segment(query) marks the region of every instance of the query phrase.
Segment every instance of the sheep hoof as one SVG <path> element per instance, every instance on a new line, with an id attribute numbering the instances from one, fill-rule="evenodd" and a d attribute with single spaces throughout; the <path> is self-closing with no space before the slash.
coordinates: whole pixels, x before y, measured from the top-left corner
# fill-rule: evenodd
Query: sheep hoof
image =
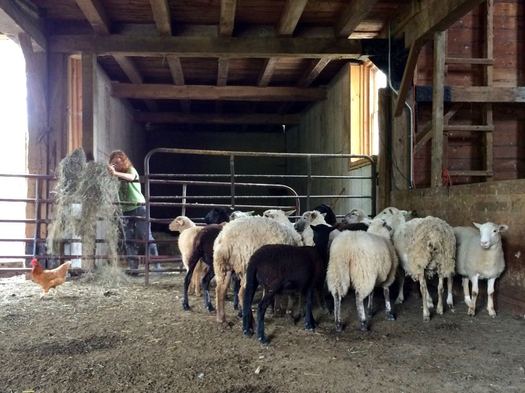
<path id="1" fill-rule="evenodd" d="M 315 326 L 314 324 L 306 323 L 304 329 L 307 331 L 313 332 L 315 330 Z"/>
<path id="2" fill-rule="evenodd" d="M 437 314 L 439 315 L 443 315 L 443 308 L 438 307 L 436 311 Z"/>
<path id="3" fill-rule="evenodd" d="M 216 310 L 215 309 L 213 305 L 212 304 L 208 304 L 206 307 L 206 308 L 208 312 L 212 312 Z"/>
<path id="4" fill-rule="evenodd" d="M 492 318 L 496 318 L 497 315 L 495 311 L 489 311 L 489 316 Z"/>
<path id="5" fill-rule="evenodd" d="M 369 329 L 369 327 L 368 322 L 364 321 L 363 320 L 360 324 L 359 330 L 363 332 L 367 332 Z"/>
<path id="6" fill-rule="evenodd" d="M 467 314 L 470 316 L 475 316 L 475 310 L 473 308 L 469 308 Z"/>
<path id="7" fill-rule="evenodd" d="M 239 305 L 235 303 L 233 305 L 233 309 L 235 310 L 239 310 Z"/>
<path id="8" fill-rule="evenodd" d="M 249 328 L 251 329 L 247 329 L 243 330 L 243 335 L 247 337 L 251 337 L 254 333 L 253 329 Z"/>
<path id="9" fill-rule="evenodd" d="M 336 327 L 335 328 L 337 333 L 341 333 L 344 329 L 344 324 L 342 323 L 336 323 Z"/>
<path id="10" fill-rule="evenodd" d="M 190 310 L 190 307 L 188 303 L 183 302 L 182 306 L 183 308 L 183 310 L 188 311 Z"/>
<path id="11" fill-rule="evenodd" d="M 242 310 L 240 309 L 239 308 L 237 315 L 238 318 L 242 318 L 243 316 Z"/>
<path id="12" fill-rule="evenodd" d="M 393 321 L 397 320 L 396 319 L 395 315 L 391 312 L 386 312 L 386 320 Z"/>
<path id="13" fill-rule="evenodd" d="M 261 344 L 265 345 L 269 344 L 269 340 L 266 336 L 262 336 L 258 338 L 258 340 Z"/>
<path id="14" fill-rule="evenodd" d="M 449 308 L 450 312 L 455 313 L 455 309 L 453 305 L 449 305 Z"/>
<path id="15" fill-rule="evenodd" d="M 423 318 L 423 322 L 429 322 L 430 320 L 430 316 L 428 315 L 425 316 L 424 314 Z"/>

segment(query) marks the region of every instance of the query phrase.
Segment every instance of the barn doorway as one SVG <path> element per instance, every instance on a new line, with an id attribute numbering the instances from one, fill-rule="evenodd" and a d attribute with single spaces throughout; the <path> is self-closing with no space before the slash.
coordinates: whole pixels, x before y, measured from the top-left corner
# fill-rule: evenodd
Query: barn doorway
<path id="1" fill-rule="evenodd" d="M 28 135 L 27 118 L 27 97 L 25 63 L 23 54 L 19 45 L 4 35 L 0 35 L 0 82 L 0 128 L 4 136 L 0 148 L 0 170 L 2 187 L 0 193 L 0 216 L 4 220 L 0 224 L 0 239 L 21 239 L 25 237 L 25 224 L 21 222 L 4 222 L 9 220 L 19 220 L 26 217 L 26 203 L 5 201 L 9 199 L 22 199 L 27 198 L 27 178 L 7 176 L 4 175 L 23 174 L 27 173 L 27 139 Z M 25 254 L 25 243 L 19 242 L 1 241 L 0 246 L 0 255 L 13 256 Z M 18 261 L 9 259 L 0 262 L 13 262 Z"/>

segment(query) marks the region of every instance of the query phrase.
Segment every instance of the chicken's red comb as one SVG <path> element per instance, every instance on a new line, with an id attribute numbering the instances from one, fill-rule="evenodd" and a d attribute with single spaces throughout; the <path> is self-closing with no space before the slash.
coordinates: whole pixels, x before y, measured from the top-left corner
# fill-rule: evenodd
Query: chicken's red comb
<path id="1" fill-rule="evenodd" d="M 31 261 L 31 265 L 34 266 L 36 266 L 38 264 L 38 260 L 35 258 L 34 257 Z"/>

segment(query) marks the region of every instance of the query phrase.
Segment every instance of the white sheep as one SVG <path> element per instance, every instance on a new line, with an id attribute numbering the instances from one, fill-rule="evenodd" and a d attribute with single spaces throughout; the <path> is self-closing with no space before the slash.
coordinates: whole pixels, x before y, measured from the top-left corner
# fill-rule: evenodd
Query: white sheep
<path id="1" fill-rule="evenodd" d="M 304 212 L 300 219 L 294 224 L 294 227 L 301 235 L 304 246 L 314 246 L 314 233 L 311 226 L 324 225 L 331 226 L 325 221 L 325 217 L 326 213 L 322 213 L 318 211 L 314 210 Z"/>
<path id="2" fill-rule="evenodd" d="M 507 231 L 508 225 L 500 225 L 490 222 L 483 224 L 473 223 L 477 230 L 471 227 L 455 227 L 454 232 L 457 243 L 457 249 L 456 272 L 463 277 L 464 300 L 468 307 L 468 315 L 475 316 L 476 303 L 478 292 L 478 279 L 487 279 L 487 309 L 490 316 L 495 318 L 496 314 L 494 309 L 493 298 L 495 280 L 500 276 L 505 267 L 505 263 L 501 238 L 501 233 Z M 470 296 L 469 283 L 469 279 L 472 283 L 472 297 Z"/>
<path id="3" fill-rule="evenodd" d="M 344 223 L 348 224 L 363 223 L 367 225 L 369 225 L 371 221 L 372 221 L 364 211 L 364 210 L 358 208 L 354 208 L 348 213 L 344 216 L 343 221 Z"/>
<path id="4" fill-rule="evenodd" d="M 188 262 L 192 252 L 195 237 L 202 228 L 197 226 L 191 219 L 185 216 L 177 216 L 169 225 L 170 231 L 179 232 L 178 245 L 184 267 L 188 272 Z M 200 297 L 201 280 L 208 270 L 207 266 L 201 261 L 199 261 L 196 266 L 194 271 L 189 289 L 189 293 Z"/>
<path id="5" fill-rule="evenodd" d="M 245 217 L 254 216 L 255 211 L 249 211 L 245 212 L 237 210 L 236 210 L 232 212 L 229 217 L 230 221 L 232 221 L 236 219 L 241 217 Z"/>
<path id="6" fill-rule="evenodd" d="M 334 315 L 337 332 L 342 330 L 342 324 L 340 311 L 342 298 L 346 295 L 351 285 L 355 289 L 357 310 L 359 317 L 361 330 L 368 330 L 368 323 L 363 302 L 366 297 L 371 296 L 375 287 L 379 286 L 383 287 L 385 303 L 385 311 L 387 319 L 391 320 L 395 319 L 391 309 L 389 292 L 389 288 L 394 280 L 398 264 L 398 258 L 391 241 L 389 232 L 377 231 L 378 234 L 361 231 L 343 231 L 335 237 L 330 247 L 330 254 L 326 280 L 330 292 L 334 299 Z M 369 312 L 371 312 L 373 298 L 369 297 Z M 381 228 L 384 223 L 380 223 Z"/>
<path id="7" fill-rule="evenodd" d="M 296 240 L 297 233 L 292 228 L 265 217 L 242 217 L 226 224 L 214 243 L 213 264 L 216 277 L 216 296 L 217 322 L 225 322 L 224 302 L 227 288 L 232 272 L 236 273 L 241 283 L 239 294 L 239 303 L 243 304 L 244 291 L 246 286 L 245 275 L 248 261 L 254 252 L 263 245 L 270 244 L 280 244 L 299 245 Z"/>
<path id="8" fill-rule="evenodd" d="M 430 216 L 423 218 L 416 218 L 406 222 L 406 212 L 393 207 L 388 207 L 376 216 L 384 220 L 393 230 L 393 242 L 404 270 L 414 280 L 419 282 L 423 303 L 423 321 L 430 321 L 429 308 L 433 308 L 433 303 L 427 289 L 426 276 L 432 277 L 434 273 L 438 275 L 438 303 L 436 311 L 439 315 L 443 313 L 443 280 L 447 277 L 447 304 L 453 312 L 452 279 L 455 269 L 455 258 L 456 240 L 452 228 L 444 221 L 438 218 Z M 400 285 L 400 294 L 402 298 L 403 279 Z"/>
<path id="9" fill-rule="evenodd" d="M 285 211 L 277 209 L 269 209 L 263 212 L 263 217 L 271 219 L 283 225 L 288 229 L 292 231 L 295 240 L 297 245 L 303 245 L 301 233 L 300 235 L 295 228 L 293 223 L 290 221 L 288 217 L 293 214 L 296 210 L 290 210 L 285 212 Z"/>

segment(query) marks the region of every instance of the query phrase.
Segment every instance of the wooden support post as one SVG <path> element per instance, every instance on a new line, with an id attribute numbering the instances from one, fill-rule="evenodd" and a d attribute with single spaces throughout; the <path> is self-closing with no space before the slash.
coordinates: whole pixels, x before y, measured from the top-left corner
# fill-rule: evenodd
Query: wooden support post
<path id="1" fill-rule="evenodd" d="M 420 51 L 424 44 L 424 40 L 416 40 L 411 46 L 401 83 L 395 108 L 395 116 L 401 115 L 403 109 L 404 103 L 406 99 L 413 80 L 414 71 L 415 69 Z"/>
<path id="2" fill-rule="evenodd" d="M 88 159 L 94 159 L 94 96 L 95 72 L 95 67 L 96 57 L 92 54 L 82 53 L 81 57 L 82 67 L 82 146 Z"/>
<path id="3" fill-rule="evenodd" d="M 446 36 L 446 32 L 439 32 L 434 34 L 434 58 L 433 81 L 432 121 L 432 147 L 431 170 L 431 187 L 438 187 L 442 186 L 443 154 L 443 131 L 444 121 L 443 117 L 444 99 L 444 84 Z"/>
<path id="4" fill-rule="evenodd" d="M 486 15 L 486 32 L 485 53 L 485 57 L 489 59 L 493 59 L 493 24 L 494 4 L 494 0 L 487 0 L 485 5 Z M 487 176 L 487 181 L 492 180 L 493 166 L 493 132 L 485 132 L 485 166 L 487 171 L 490 175 Z M 493 104 L 490 103 L 485 104 L 484 121 L 485 124 L 493 127 Z M 493 65 L 487 63 L 484 77 L 485 83 L 488 87 L 492 87 L 493 83 Z"/>

